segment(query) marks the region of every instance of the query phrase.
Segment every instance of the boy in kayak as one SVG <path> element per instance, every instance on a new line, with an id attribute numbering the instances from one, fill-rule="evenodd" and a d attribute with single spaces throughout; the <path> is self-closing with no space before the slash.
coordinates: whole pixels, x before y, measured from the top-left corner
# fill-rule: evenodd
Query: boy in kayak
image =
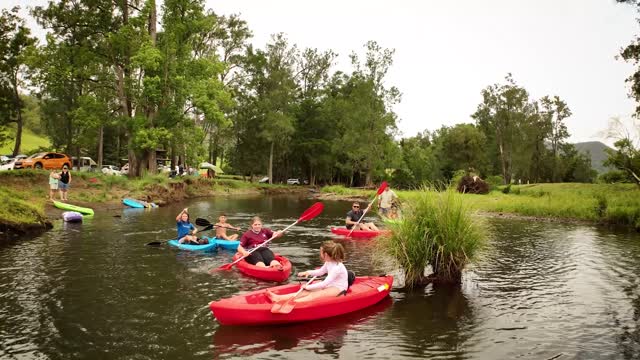
<path id="1" fill-rule="evenodd" d="M 182 212 L 178 214 L 176 218 L 178 235 L 177 238 L 179 243 L 184 244 L 193 244 L 197 245 L 202 244 L 207 244 L 209 240 L 203 239 L 199 239 L 194 235 L 197 233 L 197 229 L 194 225 L 190 223 L 189 219 L 188 208 L 184 208 Z"/>
<path id="2" fill-rule="evenodd" d="M 354 230 L 377 231 L 379 230 L 373 222 L 364 223 L 360 222 L 358 225 L 358 220 L 364 215 L 364 211 L 360 209 L 360 205 L 357 201 L 352 204 L 352 209 L 348 212 L 345 221 L 347 229 L 351 229 L 356 226 Z M 368 211 L 370 208 L 370 204 L 366 210 Z"/>
<path id="3" fill-rule="evenodd" d="M 348 290 L 348 273 L 346 268 L 343 263 L 345 256 L 345 252 L 344 248 L 341 244 L 331 241 L 325 241 L 320 248 L 320 259 L 325 262 L 320 269 L 307 271 L 298 273 L 297 277 L 315 277 L 327 274 L 327 276 L 322 282 L 318 282 L 304 286 L 304 290 L 292 301 L 299 302 L 306 302 L 325 297 L 334 297 Z M 267 297 L 274 303 L 283 303 L 295 296 L 295 294 L 278 295 L 267 289 L 266 292 Z M 277 309 L 272 308 L 272 312 L 278 312 Z"/>
<path id="4" fill-rule="evenodd" d="M 234 241 L 238 238 L 238 234 L 227 235 L 226 230 L 227 228 L 235 230 L 241 230 L 240 228 L 234 227 L 230 224 L 226 222 L 226 216 L 223 212 L 219 217 L 219 222 L 215 224 L 216 228 L 216 238 L 221 239 Z"/>
<path id="5" fill-rule="evenodd" d="M 262 267 L 273 267 L 282 270 L 283 266 L 276 260 L 273 252 L 267 246 L 261 246 L 250 254 L 249 251 L 259 246 L 272 237 L 278 237 L 282 235 L 281 231 L 274 232 L 267 228 L 263 228 L 261 217 L 255 216 L 252 220 L 250 226 L 252 227 L 242 235 L 237 250 L 242 256 L 246 256 L 246 261 L 251 264 Z"/>

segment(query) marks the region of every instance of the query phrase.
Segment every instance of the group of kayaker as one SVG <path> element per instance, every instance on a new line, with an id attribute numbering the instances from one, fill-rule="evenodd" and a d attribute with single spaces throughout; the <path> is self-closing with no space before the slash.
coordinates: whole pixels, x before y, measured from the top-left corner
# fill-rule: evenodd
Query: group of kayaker
<path id="1" fill-rule="evenodd" d="M 325 241 L 320 248 L 320 258 L 324 263 L 321 268 L 298 273 L 297 277 L 315 277 L 327 274 L 326 278 L 320 282 L 304 285 L 299 294 L 278 295 L 270 291 L 265 292 L 267 296 L 273 303 L 280 303 L 295 297 L 295 302 L 306 302 L 322 297 L 336 296 L 348 290 L 348 272 L 343 263 L 345 259 L 345 250 L 341 244 L 331 241 Z M 263 227 L 263 223 L 260 217 L 256 216 L 251 219 L 250 229 L 242 234 L 237 250 L 238 254 L 245 258 L 247 263 L 260 267 L 268 267 L 283 271 L 283 266 L 276 258 L 275 254 L 267 247 L 262 245 L 267 241 L 282 236 L 282 232 Z M 195 235 L 198 230 L 189 220 L 188 208 L 184 208 L 176 217 L 179 243 L 200 245 L 208 243 L 207 239 L 200 239 Z M 371 203 L 363 210 L 358 202 L 354 202 L 345 220 L 347 229 L 371 231 L 379 231 L 378 227 L 372 222 L 361 222 L 364 215 L 371 207 Z M 226 222 L 226 217 L 223 213 L 219 218 L 219 222 L 215 224 L 216 230 L 216 238 L 227 240 L 236 240 L 239 236 L 235 234 L 229 236 L 225 233 L 227 229 L 241 230 Z M 386 188 L 378 204 L 381 215 L 388 216 L 390 206 L 397 197 L 393 191 Z"/>

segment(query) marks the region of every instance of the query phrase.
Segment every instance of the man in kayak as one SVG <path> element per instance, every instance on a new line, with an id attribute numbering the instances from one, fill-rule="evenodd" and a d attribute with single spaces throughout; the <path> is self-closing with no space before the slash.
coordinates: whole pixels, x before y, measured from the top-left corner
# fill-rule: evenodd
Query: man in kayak
<path id="1" fill-rule="evenodd" d="M 273 267 L 279 270 L 283 269 L 282 264 L 276 260 L 273 252 L 267 246 L 261 246 L 249 255 L 249 251 L 259 246 L 272 237 L 278 237 L 282 235 L 281 231 L 274 232 L 267 228 L 263 228 L 261 217 L 255 216 L 252 220 L 250 226 L 252 227 L 242 235 L 237 250 L 242 256 L 246 256 L 246 261 L 251 264 L 262 267 Z"/>
<path id="2" fill-rule="evenodd" d="M 238 234 L 227 235 L 226 230 L 227 228 L 235 230 L 241 230 L 240 228 L 234 227 L 230 224 L 226 222 L 226 216 L 223 212 L 219 217 L 219 222 L 215 224 L 216 228 L 216 239 L 233 240 L 237 240 Z"/>
<path id="3" fill-rule="evenodd" d="M 190 223 L 189 219 L 188 208 L 184 208 L 182 212 L 178 214 L 176 218 L 178 235 L 177 238 L 179 243 L 184 244 L 193 244 L 198 245 L 203 244 L 207 244 L 209 240 L 203 239 L 199 239 L 194 235 L 197 233 L 197 229 L 194 225 Z"/>
<path id="4" fill-rule="evenodd" d="M 357 201 L 352 204 L 352 209 L 348 212 L 345 221 L 347 229 L 351 229 L 355 226 L 354 230 L 377 231 L 379 230 L 373 222 L 366 222 L 368 223 L 360 222 L 358 225 L 358 220 L 363 216 L 364 212 L 360 207 L 360 205 Z M 370 204 L 366 209 L 367 212 L 370 208 Z"/>

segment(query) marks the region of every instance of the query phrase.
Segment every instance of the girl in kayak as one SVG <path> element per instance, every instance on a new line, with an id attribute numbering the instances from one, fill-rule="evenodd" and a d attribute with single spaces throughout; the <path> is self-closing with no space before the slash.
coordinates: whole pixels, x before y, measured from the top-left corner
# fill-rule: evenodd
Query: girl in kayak
<path id="1" fill-rule="evenodd" d="M 307 271 L 298 273 L 299 277 L 319 276 L 328 274 L 324 281 L 304 286 L 305 290 L 295 298 L 294 302 L 306 302 L 325 297 L 335 297 L 348 289 L 348 273 L 343 263 L 345 256 L 345 252 L 344 248 L 341 244 L 330 241 L 325 241 L 320 248 L 320 259 L 324 261 L 323 265 L 320 269 Z M 274 303 L 288 300 L 296 294 L 278 295 L 267 289 L 266 292 L 268 298 Z"/>
<path id="2" fill-rule="evenodd" d="M 256 216 L 252 220 L 250 224 L 251 229 L 244 233 L 241 238 L 237 250 L 242 256 L 247 256 L 246 261 L 251 264 L 263 267 L 269 266 L 279 269 L 283 269 L 282 265 L 275 259 L 275 256 L 271 250 L 265 246 L 260 247 L 248 256 L 250 250 L 260 245 L 272 237 L 280 237 L 282 234 L 281 230 L 274 232 L 267 228 L 263 228 L 261 218 Z"/>
<path id="3" fill-rule="evenodd" d="M 182 212 L 178 214 L 176 218 L 178 235 L 177 238 L 179 243 L 184 244 L 205 244 L 209 242 L 206 239 L 200 240 L 195 236 L 197 229 L 194 225 L 190 223 L 189 219 L 188 208 L 184 208 Z"/>

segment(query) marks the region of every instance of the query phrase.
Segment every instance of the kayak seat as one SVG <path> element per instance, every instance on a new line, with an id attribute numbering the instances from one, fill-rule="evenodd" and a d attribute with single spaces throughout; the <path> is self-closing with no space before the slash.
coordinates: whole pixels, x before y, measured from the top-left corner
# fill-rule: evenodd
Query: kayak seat
<path id="1" fill-rule="evenodd" d="M 350 288 L 351 286 L 355 281 L 356 276 L 354 272 L 349 270 L 347 271 L 348 275 L 348 286 L 347 290 L 344 290 L 337 295 L 338 296 L 345 296 L 350 292 Z"/>

